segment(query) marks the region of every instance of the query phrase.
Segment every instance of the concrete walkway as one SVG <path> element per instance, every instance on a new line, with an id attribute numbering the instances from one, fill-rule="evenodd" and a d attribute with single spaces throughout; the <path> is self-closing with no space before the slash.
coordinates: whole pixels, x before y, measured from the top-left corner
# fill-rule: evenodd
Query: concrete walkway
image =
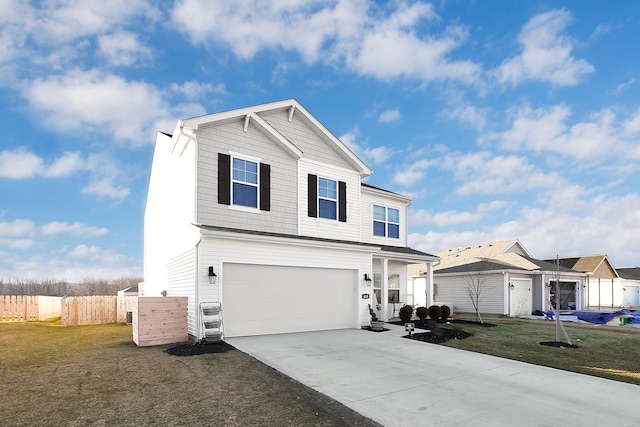
<path id="1" fill-rule="evenodd" d="M 402 327 L 387 325 L 392 330 L 380 333 L 354 329 L 234 338 L 226 339 L 230 344 L 294 379 L 338 401 L 360 413 L 386 426 L 617 426 L 640 426 L 640 387 L 633 385 L 524 363 L 401 338 L 405 333 Z"/>

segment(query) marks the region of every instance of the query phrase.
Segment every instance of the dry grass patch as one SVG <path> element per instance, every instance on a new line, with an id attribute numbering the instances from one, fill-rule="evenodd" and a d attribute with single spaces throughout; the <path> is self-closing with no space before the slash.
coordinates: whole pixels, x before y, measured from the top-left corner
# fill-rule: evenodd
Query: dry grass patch
<path id="1" fill-rule="evenodd" d="M 227 426 L 269 425 L 290 426 L 332 426 L 345 424 L 335 416 L 346 409 L 335 402 L 323 407 L 316 404 L 320 399 L 314 392 L 235 349 L 226 353 L 184 357 L 177 357 L 164 353 L 168 346 L 138 348 L 132 341 L 131 328 L 120 324 L 62 327 L 57 323 L 15 323 L 0 325 L 0 341 L 3 350 L 0 362 L 0 381 L 5 385 L 0 410 L 3 425 L 20 426 L 43 425 L 89 426 L 105 425 L 112 426 L 152 425 L 161 426 L 196 425 Z M 367 425 L 366 421 L 350 423 L 350 425 Z"/>
<path id="2" fill-rule="evenodd" d="M 526 362 L 640 385 L 640 358 L 635 356 L 640 346 L 640 328 L 565 322 L 564 325 L 573 343 L 578 345 L 579 349 L 558 348 L 540 345 L 538 341 L 555 341 L 555 321 L 512 319 L 494 315 L 483 315 L 484 321 L 497 324 L 496 329 L 470 325 L 461 326 L 464 330 L 475 335 L 467 339 L 447 342 L 443 345 Z M 473 315 L 460 314 L 456 318 L 474 320 Z M 564 342 L 564 334 L 560 338 Z"/>

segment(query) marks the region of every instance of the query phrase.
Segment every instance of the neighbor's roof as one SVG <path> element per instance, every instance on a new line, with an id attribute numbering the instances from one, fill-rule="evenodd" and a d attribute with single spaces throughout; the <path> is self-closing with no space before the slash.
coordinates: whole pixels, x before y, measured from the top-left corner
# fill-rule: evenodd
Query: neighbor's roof
<path id="1" fill-rule="evenodd" d="M 500 263 L 488 261 L 478 261 L 476 262 L 460 265 L 434 271 L 434 276 L 436 275 L 456 273 L 468 273 L 481 272 L 513 270 L 519 270 L 526 271 L 527 269 L 514 266 L 510 266 Z"/>
<path id="2" fill-rule="evenodd" d="M 516 239 L 501 241 L 491 242 L 466 246 L 462 246 L 448 249 L 435 254 L 440 257 L 442 261 L 436 268 L 443 269 L 459 265 L 472 263 L 481 260 L 494 260 L 501 257 L 503 262 L 507 262 L 510 258 L 512 262 L 516 262 L 516 258 L 509 256 L 505 254 L 518 254 L 530 256 L 522 244 Z"/>
<path id="3" fill-rule="evenodd" d="M 588 273 L 594 273 L 605 261 L 616 276 L 617 276 L 616 270 L 609 261 L 607 255 L 603 254 L 595 255 L 577 257 L 559 258 L 560 265 L 571 269 L 577 271 Z M 555 262 L 555 259 L 544 260 L 550 262 Z"/>
<path id="4" fill-rule="evenodd" d="M 625 279 L 632 280 L 640 280 L 640 267 L 630 267 L 628 268 L 617 268 L 616 271 L 618 272 L 619 276 Z"/>

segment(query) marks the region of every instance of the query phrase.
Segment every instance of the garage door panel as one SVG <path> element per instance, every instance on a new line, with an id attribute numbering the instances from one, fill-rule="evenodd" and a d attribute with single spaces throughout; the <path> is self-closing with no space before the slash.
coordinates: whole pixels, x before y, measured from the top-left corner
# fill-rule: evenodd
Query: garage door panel
<path id="1" fill-rule="evenodd" d="M 354 270 L 231 264 L 226 263 L 224 267 L 223 298 L 224 330 L 227 337 L 344 328 L 354 327 L 356 304 L 357 272 Z"/>

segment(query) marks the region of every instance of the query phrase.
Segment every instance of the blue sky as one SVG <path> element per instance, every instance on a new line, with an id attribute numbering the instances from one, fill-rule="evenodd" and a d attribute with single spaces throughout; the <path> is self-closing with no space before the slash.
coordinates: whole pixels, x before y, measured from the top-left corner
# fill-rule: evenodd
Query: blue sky
<path id="1" fill-rule="evenodd" d="M 537 258 L 607 253 L 616 267 L 639 265 L 640 219 L 640 58 L 637 45 L 640 35 L 640 3 L 632 1 L 469 1 L 403 2 L 282 0 L 277 2 L 185 0 L 174 2 L 136 0 L 27 2 L 6 0 L 0 1 L 0 116 L 4 134 L 0 144 L 0 278 L 80 280 L 85 277 L 142 276 L 143 216 L 155 131 L 172 132 L 178 119 L 294 97 L 375 170 L 368 183 L 413 196 L 410 212 L 410 245 L 432 254 L 448 248 L 496 240 L 517 239 Z"/>

